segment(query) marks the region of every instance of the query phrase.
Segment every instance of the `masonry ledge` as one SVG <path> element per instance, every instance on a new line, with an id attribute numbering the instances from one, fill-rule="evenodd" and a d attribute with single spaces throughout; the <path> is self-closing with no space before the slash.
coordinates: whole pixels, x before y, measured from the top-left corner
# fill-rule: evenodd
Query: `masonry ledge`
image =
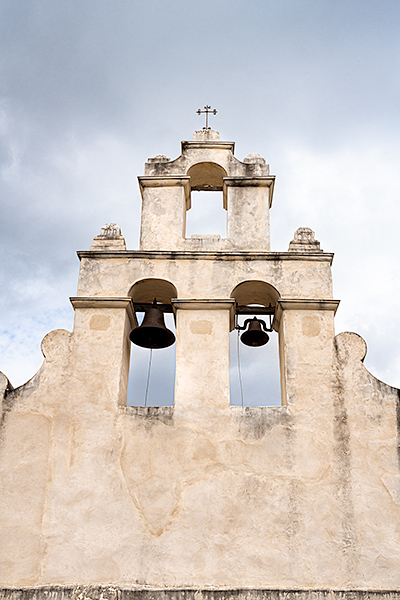
<path id="1" fill-rule="evenodd" d="M 346 589 L 336 588 L 266 588 L 198 587 L 186 587 L 157 588 L 150 586 L 120 586 L 113 584 L 105 585 L 76 584 L 72 585 L 43 585 L 24 587 L 0 587 L 0 600 L 72 600 L 83 596 L 89 600 L 285 600 L 289 599 L 294 600 L 398 600 L 400 595 L 400 589 L 386 589 L 350 588 Z"/>
<path id="2" fill-rule="evenodd" d="M 234 155 L 235 142 L 223 141 L 215 140 L 199 141 L 181 141 L 181 157 L 187 150 L 198 149 L 207 149 L 230 150 Z"/>
<path id="3" fill-rule="evenodd" d="M 97 296 L 78 296 L 76 297 L 70 297 L 70 301 L 74 309 L 85 309 L 89 308 L 100 309 L 124 309 L 127 311 L 132 327 L 137 327 L 137 321 L 134 309 L 133 301 L 131 297 L 119 296 L 95 297 Z"/>
<path id="4" fill-rule="evenodd" d="M 117 251 L 101 250 L 85 250 L 77 252 L 79 259 L 86 258 L 99 259 L 123 259 L 127 260 L 136 259 L 176 259 L 199 260 L 213 260 L 220 261 L 239 260 L 288 261 L 304 261 L 327 262 L 331 265 L 334 257 L 334 253 L 314 252 L 279 252 L 257 251 L 244 251 L 184 250 L 175 251 L 167 250 L 121 250 Z"/>
<path id="5" fill-rule="evenodd" d="M 141 187 L 157 187 L 180 186 L 190 186 L 190 176 L 182 175 L 172 175 L 154 176 L 148 175 L 150 176 L 139 176 L 138 180 Z"/>
<path id="6" fill-rule="evenodd" d="M 228 187 L 270 187 L 274 185 L 275 180 L 275 176 L 256 176 L 254 177 L 224 177 L 223 180 L 224 185 Z"/>
<path id="7" fill-rule="evenodd" d="M 277 308 L 276 308 L 273 326 L 276 331 L 278 330 L 282 315 L 285 310 L 299 310 L 332 311 L 335 315 L 340 302 L 339 300 L 329 299 L 313 299 L 301 298 L 291 299 L 279 298 L 277 301 Z"/>

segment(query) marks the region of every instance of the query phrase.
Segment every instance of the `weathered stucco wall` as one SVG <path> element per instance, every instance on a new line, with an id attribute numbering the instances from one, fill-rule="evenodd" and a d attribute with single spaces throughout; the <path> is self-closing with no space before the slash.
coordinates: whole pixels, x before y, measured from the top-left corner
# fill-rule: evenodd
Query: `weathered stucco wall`
<path id="1" fill-rule="evenodd" d="M 233 290 L 238 284 L 248 280 L 259 280 L 267 282 L 275 287 L 281 296 L 286 298 L 332 298 L 331 254 L 322 253 L 317 255 L 309 253 L 298 254 L 292 253 L 252 253 L 248 252 L 226 253 L 204 252 L 116 252 L 83 251 L 79 253 L 81 260 L 81 268 L 78 286 L 78 296 L 128 296 L 133 284 L 145 278 L 158 278 L 167 280 L 174 284 L 180 298 L 217 298 L 230 297 Z"/>
<path id="2" fill-rule="evenodd" d="M 177 587 L 324 588 L 397 588 L 400 584 L 399 468 L 397 418 L 398 392 L 375 380 L 362 365 L 363 343 L 356 334 L 344 334 L 323 343 L 325 354 L 314 367 L 300 356 L 289 357 L 287 407 L 241 408 L 209 404 L 202 410 L 175 407 L 150 409 L 119 406 L 115 387 L 91 363 L 78 365 L 82 358 L 78 335 L 54 331 L 45 342 L 46 361 L 37 375 L 26 385 L 5 395 L 1 434 L 1 523 L 0 570 L 2 585 L 79 584 L 109 583 L 132 586 Z M 310 343 L 310 329 L 315 333 L 315 326 L 303 313 L 298 351 Z M 292 310 L 287 328 L 295 327 L 296 313 Z M 311 352 L 321 354 L 320 338 Z M 326 327 L 331 330 L 330 313 L 325 313 Z"/>
<path id="3" fill-rule="evenodd" d="M 28 382 L 16 390 L 0 373 L 1 424 L 0 445 L 0 599 L 106 600 L 138 598 L 169 600 L 282 599 L 317 600 L 373 597 L 392 600 L 400 589 L 400 530 L 399 391 L 376 380 L 364 367 L 365 342 L 354 333 L 334 334 L 334 315 L 339 303 L 332 298 L 331 254 L 322 253 L 311 229 L 299 228 L 288 252 L 269 253 L 268 205 L 272 197 L 260 192 L 270 174 L 264 160 L 252 154 L 243 164 L 233 157 L 233 144 L 218 141 L 212 132 L 184 145 L 182 156 L 174 162 L 160 156 L 148 162 L 145 175 L 153 181 L 143 194 L 142 246 L 163 246 L 157 249 L 129 252 L 115 223 L 102 228 L 90 251 L 80 253 L 81 267 L 77 296 L 71 299 L 75 312 L 74 332 L 51 331 L 41 343 L 45 359 L 39 372 Z M 242 408 L 229 406 L 229 333 L 238 304 L 272 305 L 279 344 L 283 406 Z M 126 407 L 130 348 L 129 333 L 136 325 L 135 303 L 151 302 L 154 297 L 174 307 L 177 329 L 175 403 L 171 408 Z M 164 183 L 192 172 L 194 188 L 203 185 L 204 172 L 218 188 L 222 170 L 230 177 L 243 178 L 235 191 L 237 208 L 244 199 L 231 235 L 236 239 L 222 251 L 174 250 L 174 234 L 179 247 L 188 198 L 183 187 Z M 254 242 L 242 232 L 251 231 L 252 219 L 260 223 L 260 237 Z M 158 203 L 157 184 L 163 180 L 165 202 Z M 255 194 L 244 184 L 259 177 Z M 207 161 L 205 171 L 193 169 L 201 161 Z M 239 221 L 246 216 L 250 230 Z M 161 211 L 168 205 L 165 222 Z"/>

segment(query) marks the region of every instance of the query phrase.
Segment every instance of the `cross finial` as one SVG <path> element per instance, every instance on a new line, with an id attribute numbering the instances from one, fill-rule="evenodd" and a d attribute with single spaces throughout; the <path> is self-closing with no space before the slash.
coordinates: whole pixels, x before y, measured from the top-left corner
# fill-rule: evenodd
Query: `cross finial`
<path id="1" fill-rule="evenodd" d="M 196 111 L 198 115 L 201 115 L 203 112 L 206 116 L 206 126 L 202 128 L 205 130 L 208 130 L 212 128 L 208 127 L 208 114 L 212 114 L 216 115 L 217 114 L 217 110 L 215 109 L 211 109 L 211 106 L 207 105 L 205 106 L 204 107 L 205 110 L 198 109 L 197 111 Z"/>

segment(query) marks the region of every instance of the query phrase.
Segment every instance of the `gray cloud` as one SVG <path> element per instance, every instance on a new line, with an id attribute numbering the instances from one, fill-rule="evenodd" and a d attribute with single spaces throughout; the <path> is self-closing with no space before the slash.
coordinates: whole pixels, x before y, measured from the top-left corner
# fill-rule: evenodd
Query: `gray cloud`
<path id="1" fill-rule="evenodd" d="M 236 155 L 241 159 L 253 150 L 267 157 L 278 179 L 271 218 L 273 250 L 285 250 L 297 226 L 312 226 L 325 251 L 335 251 L 335 295 L 343 299 L 337 315 L 337 329 L 354 329 L 366 337 L 369 349 L 366 363 L 376 375 L 400 387 L 399 305 L 399 165 L 400 160 L 399 73 L 399 2 L 363 0 L 329 3 L 256 0 L 246 4 L 235 0 L 204 1 L 201 6 L 186 1 L 110 2 L 104 0 L 0 1 L 0 131 L 0 204 L 1 291 L 0 340 L 1 367 L 15 384 L 24 382 L 40 364 L 40 339 L 49 329 L 72 326 L 73 313 L 67 298 L 75 293 L 79 265 L 74 251 L 88 247 L 104 222 L 118 221 L 131 249 L 138 246 L 140 198 L 136 180 L 146 158 L 162 152 L 172 157 L 178 156 L 180 139 L 190 139 L 192 131 L 203 124 L 194 111 L 208 101 L 220 111 L 211 124 L 221 131 L 222 138 L 236 140 Z"/>

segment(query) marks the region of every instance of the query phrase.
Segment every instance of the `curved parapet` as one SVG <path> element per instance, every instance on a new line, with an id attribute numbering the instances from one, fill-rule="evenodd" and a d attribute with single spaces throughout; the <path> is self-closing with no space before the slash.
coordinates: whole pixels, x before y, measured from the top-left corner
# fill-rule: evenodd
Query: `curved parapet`
<path id="1" fill-rule="evenodd" d="M 41 345 L 41 350 L 46 361 L 46 363 L 52 364 L 63 361 L 67 358 L 70 350 L 70 344 L 72 333 L 63 329 L 58 329 L 50 332 L 43 338 Z"/>
<path id="2" fill-rule="evenodd" d="M 353 332 L 343 332 L 335 336 L 334 341 L 339 381 L 351 392 L 350 397 L 356 397 L 359 401 L 364 400 L 364 404 L 375 398 L 386 399 L 391 398 L 397 402 L 400 395 L 400 390 L 389 385 L 375 377 L 363 364 L 367 353 L 367 345 L 364 339 L 360 335 Z"/>
<path id="3" fill-rule="evenodd" d="M 23 408 L 39 408 L 43 406 L 49 406 L 56 395 L 62 393 L 67 394 L 66 390 L 61 391 L 66 378 L 69 373 L 69 357 L 72 333 L 65 330 L 53 330 L 44 337 L 41 343 L 41 348 L 44 360 L 36 373 L 27 381 L 15 389 L 6 377 L 0 372 L 0 398 L 4 399 L 6 396 L 10 399 L 9 407 L 14 406 L 17 399 L 22 400 L 27 403 Z"/>
<path id="4" fill-rule="evenodd" d="M 13 387 L 7 377 L 1 372 L 0 373 L 0 421 L 2 424 L 3 418 L 4 410 L 4 401 L 8 393 L 13 390 Z"/>
<path id="5" fill-rule="evenodd" d="M 343 332 L 335 336 L 335 345 L 338 359 L 340 364 L 347 365 L 351 362 L 363 362 L 367 353 L 367 345 L 364 339 L 360 335 L 353 332 Z"/>
<path id="6" fill-rule="evenodd" d="M 0 372 L 0 398 L 3 399 L 6 394 L 13 389 L 13 387 L 8 379 L 4 373 Z"/>

